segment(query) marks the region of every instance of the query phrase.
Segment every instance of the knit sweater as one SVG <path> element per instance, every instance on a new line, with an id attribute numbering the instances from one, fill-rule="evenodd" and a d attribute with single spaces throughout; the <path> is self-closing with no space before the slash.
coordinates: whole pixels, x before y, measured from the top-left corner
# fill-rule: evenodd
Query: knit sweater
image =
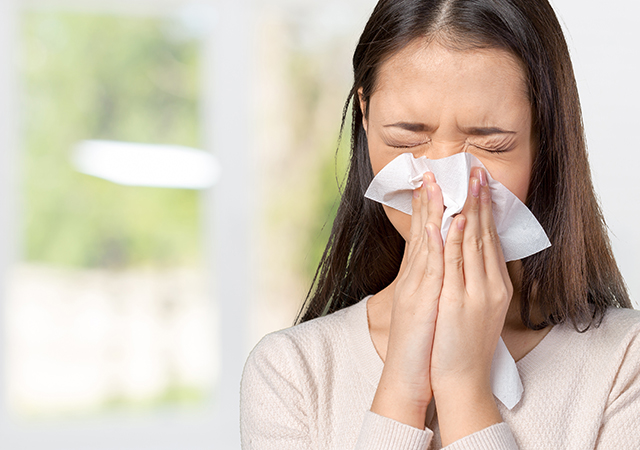
<path id="1" fill-rule="evenodd" d="M 358 303 L 329 315 L 266 335 L 254 348 L 245 365 L 241 385 L 241 436 L 243 449 L 272 450 L 378 449 L 429 450 L 442 448 L 438 427 L 437 414 L 432 402 L 428 410 L 425 429 L 419 429 L 373 413 L 370 409 L 383 368 L 383 362 L 377 353 L 370 337 L 367 315 L 367 297 Z M 533 350 L 516 363 L 525 390 L 520 402 L 510 411 L 496 399 L 503 422 L 474 433 L 443 448 L 448 450 L 477 449 L 570 449 L 627 450 L 640 449 L 640 310 L 609 308 L 600 326 L 579 334 L 570 324 L 556 325 Z"/>

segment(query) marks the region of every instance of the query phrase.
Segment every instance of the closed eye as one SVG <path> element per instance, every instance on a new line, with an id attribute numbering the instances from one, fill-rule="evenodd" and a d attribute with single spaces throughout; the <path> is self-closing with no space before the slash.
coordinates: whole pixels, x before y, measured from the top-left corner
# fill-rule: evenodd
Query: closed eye
<path id="1" fill-rule="evenodd" d="M 428 140 L 426 141 L 419 142 L 408 144 L 394 144 L 390 143 L 386 144 L 393 148 L 395 148 L 404 149 L 417 147 L 428 144 L 428 143 L 432 141 Z"/>
<path id="2" fill-rule="evenodd" d="M 412 145 L 390 145 L 391 147 L 396 148 L 405 149 L 409 148 L 413 148 L 424 144 L 416 144 Z"/>
<path id="3" fill-rule="evenodd" d="M 469 145 L 470 145 L 484 151 L 492 153 L 502 153 L 510 151 L 513 147 L 512 146 L 494 147 L 487 147 L 474 143 L 469 143 Z"/>

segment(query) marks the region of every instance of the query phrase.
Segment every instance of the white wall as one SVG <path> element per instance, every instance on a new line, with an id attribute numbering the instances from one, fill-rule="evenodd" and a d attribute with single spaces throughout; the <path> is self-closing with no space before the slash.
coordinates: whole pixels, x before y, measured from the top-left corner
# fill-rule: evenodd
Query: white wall
<path id="1" fill-rule="evenodd" d="M 637 309 L 640 305 L 640 208 L 639 193 L 640 140 L 636 133 L 640 130 L 640 87 L 639 81 L 640 60 L 640 28 L 637 24 L 637 18 L 640 13 L 640 4 L 635 0 L 611 0 L 607 2 L 578 0 L 555 0 L 553 4 L 565 28 L 566 36 L 570 47 L 582 102 L 594 181 L 601 200 L 606 219 L 610 229 L 615 255 L 629 287 L 631 296 Z"/>

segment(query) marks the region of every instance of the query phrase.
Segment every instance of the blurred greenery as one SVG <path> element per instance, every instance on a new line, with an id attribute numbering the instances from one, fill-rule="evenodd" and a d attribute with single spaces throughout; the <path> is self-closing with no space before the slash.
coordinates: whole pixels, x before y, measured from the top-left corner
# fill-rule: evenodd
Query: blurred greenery
<path id="1" fill-rule="evenodd" d="M 96 139 L 198 146 L 198 114 L 199 64 L 197 43 L 178 23 L 155 18 L 123 17 L 48 12 L 25 14 L 23 26 L 24 57 L 23 68 L 25 128 L 23 132 L 26 150 L 24 158 L 25 260 L 58 265 L 84 267 L 121 267 L 153 263 L 162 265 L 189 264 L 197 261 L 199 234 L 198 192 L 185 190 L 121 186 L 76 172 L 69 161 L 74 145 L 85 139 Z"/>
<path id="2" fill-rule="evenodd" d="M 345 172 L 348 164 L 349 148 L 348 128 L 336 153 L 325 152 L 324 157 L 319 169 L 317 182 L 320 187 L 311 198 L 313 203 L 310 221 L 311 226 L 308 232 L 308 246 L 303 265 L 305 277 L 310 281 L 313 277 L 320 261 L 328 241 L 339 204 L 339 196 L 345 176 Z"/>
<path id="3" fill-rule="evenodd" d="M 313 49 L 298 46 L 292 38 L 292 45 L 289 49 L 289 87 L 294 93 L 292 103 L 293 113 L 289 119 L 292 125 L 294 148 L 290 163 L 306 174 L 301 189 L 293 189 L 294 200 L 289 200 L 296 205 L 297 217 L 293 217 L 291 210 L 279 211 L 289 221 L 294 221 L 301 230 L 298 253 L 293 255 L 293 269 L 308 287 L 311 282 L 328 241 L 339 203 L 340 191 L 348 167 L 350 147 L 350 119 L 348 114 L 341 142 L 338 135 L 342 101 L 350 86 L 327 70 L 335 67 L 345 43 L 341 40 Z M 300 182 L 289 182 L 293 185 L 300 186 Z"/>
<path id="4" fill-rule="evenodd" d="M 30 262 L 80 268 L 124 268 L 143 265 L 185 266 L 199 262 L 200 222 L 199 195 L 197 191 L 123 186 L 76 172 L 71 163 L 71 152 L 80 141 L 92 139 L 199 146 L 199 43 L 182 24 L 168 19 L 45 12 L 25 14 L 23 23 L 24 143 L 23 178 L 25 259 Z M 273 223 L 295 244 L 283 250 L 297 277 L 310 281 L 326 245 L 338 204 L 339 190 L 347 166 L 349 149 L 349 123 L 336 156 L 338 113 L 326 101 L 332 80 L 327 74 L 336 53 L 329 49 L 324 56 L 301 50 L 290 51 L 286 85 L 293 93 L 292 117 L 285 117 L 293 131 L 293 145 L 283 163 L 282 178 L 278 178 L 279 188 L 266 210 L 275 217 Z M 129 409 L 136 412 L 167 405 L 191 406 L 214 393 L 197 386 L 186 386 L 173 379 L 161 393 L 137 400 L 117 392 L 96 407 L 96 411 Z M 67 416 L 88 413 L 71 408 Z M 291 175 L 302 172 L 303 188 L 296 178 Z M 26 414 L 40 416 L 37 409 Z M 284 272 L 291 268 L 278 266 Z"/>

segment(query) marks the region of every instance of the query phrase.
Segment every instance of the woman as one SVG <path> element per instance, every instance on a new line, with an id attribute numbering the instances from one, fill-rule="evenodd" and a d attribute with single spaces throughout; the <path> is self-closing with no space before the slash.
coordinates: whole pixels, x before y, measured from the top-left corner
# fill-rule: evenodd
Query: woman
<path id="1" fill-rule="evenodd" d="M 380 0 L 367 24 L 354 54 L 354 84 L 343 115 L 353 99 L 352 154 L 348 178 L 334 226 L 311 292 L 294 327 L 265 336 L 249 356 L 242 379 L 241 424 L 244 449 L 427 449 L 549 449 L 640 448 L 640 314 L 633 310 L 612 252 L 590 178 L 577 91 L 567 48 L 557 17 L 546 0 Z M 493 218 L 486 171 L 473 169 L 466 203 L 443 241 L 439 233 L 444 209 L 441 189 L 433 174 L 424 174 L 422 187 L 414 191 L 411 216 L 363 198 L 374 176 L 393 159 L 406 152 L 436 160 L 465 151 L 480 159 L 489 174 L 528 206 L 548 235 L 553 246 L 523 260 L 505 263 Z M 493 397 L 490 381 L 492 359 L 501 336 L 516 363 L 525 392 L 511 410 Z"/>

